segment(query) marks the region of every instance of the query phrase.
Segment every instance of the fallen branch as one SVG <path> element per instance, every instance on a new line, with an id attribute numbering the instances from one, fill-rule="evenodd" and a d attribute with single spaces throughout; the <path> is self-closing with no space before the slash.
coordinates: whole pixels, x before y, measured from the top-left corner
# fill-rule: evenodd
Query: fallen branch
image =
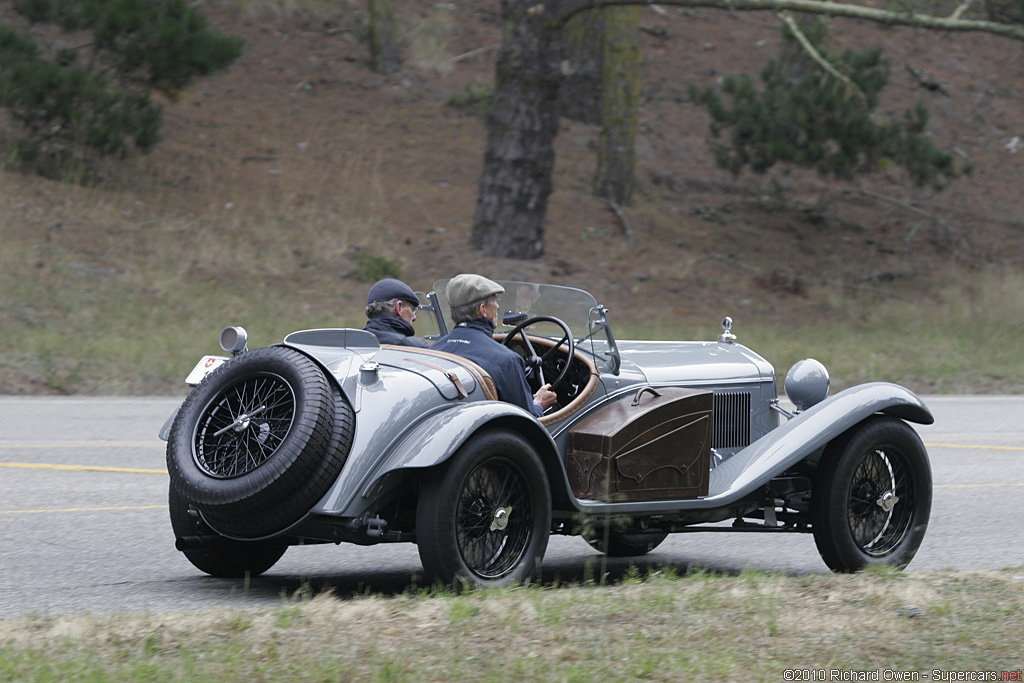
<path id="1" fill-rule="evenodd" d="M 843 194 L 858 194 L 876 199 L 893 205 L 926 218 L 934 222 L 944 228 L 948 233 L 951 229 L 949 223 L 943 218 L 907 203 L 891 197 L 860 188 L 843 190 Z M 912 241 L 918 229 L 916 225 L 904 239 L 905 243 Z"/>
<path id="2" fill-rule="evenodd" d="M 478 55 L 497 50 L 500 48 L 499 43 L 478 48 L 454 57 L 449 61 L 452 63 L 457 63 L 471 58 Z"/>

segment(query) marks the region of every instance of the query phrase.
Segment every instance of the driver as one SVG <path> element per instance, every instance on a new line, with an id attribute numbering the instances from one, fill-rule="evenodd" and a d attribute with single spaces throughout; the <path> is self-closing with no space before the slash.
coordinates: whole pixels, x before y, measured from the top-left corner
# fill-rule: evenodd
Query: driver
<path id="1" fill-rule="evenodd" d="M 461 274 L 449 280 L 445 291 L 455 329 L 434 343 L 430 348 L 463 356 L 477 363 L 491 376 L 500 399 L 518 405 L 539 417 L 556 402 L 557 396 L 547 383 L 531 396 L 530 388 L 525 379 L 526 365 L 522 357 L 492 338 L 497 324 L 499 307 L 497 295 L 505 292 L 504 287 L 477 274 Z"/>

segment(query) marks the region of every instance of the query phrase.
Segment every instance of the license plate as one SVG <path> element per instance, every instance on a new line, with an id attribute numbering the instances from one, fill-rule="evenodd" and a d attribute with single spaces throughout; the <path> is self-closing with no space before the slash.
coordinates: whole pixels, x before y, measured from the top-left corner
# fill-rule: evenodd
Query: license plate
<path id="1" fill-rule="evenodd" d="M 185 383 L 191 385 L 196 385 L 200 383 L 204 377 L 230 358 L 227 357 L 213 356 L 203 356 L 186 378 Z"/>

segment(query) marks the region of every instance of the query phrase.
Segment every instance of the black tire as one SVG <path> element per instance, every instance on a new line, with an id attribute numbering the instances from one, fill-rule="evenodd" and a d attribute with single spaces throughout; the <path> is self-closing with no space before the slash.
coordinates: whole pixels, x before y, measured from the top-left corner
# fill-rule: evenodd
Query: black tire
<path id="1" fill-rule="evenodd" d="M 812 494 L 811 507 L 813 533 L 817 547 L 825 563 L 835 572 L 853 572 L 872 566 L 890 566 L 901 569 L 911 561 L 922 542 L 929 521 L 932 493 L 931 469 L 924 446 L 916 432 L 903 421 L 893 417 L 876 416 L 860 424 L 829 445 L 820 460 Z"/>
<path id="2" fill-rule="evenodd" d="M 416 539 L 423 566 L 429 577 L 447 586 L 483 587 L 525 583 L 533 579 L 546 549 L 551 525 L 551 497 L 545 469 L 534 447 L 519 434 L 506 430 L 489 430 L 474 435 L 456 452 L 447 465 L 428 473 L 421 482 L 417 513 Z"/>
<path id="3" fill-rule="evenodd" d="M 229 578 L 255 577 L 269 570 L 283 555 L 287 549 L 287 545 L 278 543 L 256 542 L 238 543 L 238 548 L 201 550 L 186 550 L 182 553 L 195 567 L 214 577 Z M 190 514 L 188 502 L 170 485 L 169 490 L 169 498 L 168 505 L 172 529 L 176 539 L 198 535 L 200 522 L 197 515 Z"/>
<path id="4" fill-rule="evenodd" d="M 354 425 L 354 413 L 341 393 L 326 378 L 318 365 L 304 354 L 285 347 L 266 347 L 239 355 L 213 372 L 187 397 L 174 421 L 167 449 L 167 465 L 173 486 L 222 533 L 252 537 L 274 534 L 301 518 L 325 493 L 340 472 L 350 449 Z"/>
<path id="5" fill-rule="evenodd" d="M 594 538 L 585 538 L 586 542 L 593 548 L 611 557 L 629 557 L 645 555 L 660 545 L 668 537 L 668 532 L 660 531 L 630 533 L 610 531 L 598 529 Z"/>

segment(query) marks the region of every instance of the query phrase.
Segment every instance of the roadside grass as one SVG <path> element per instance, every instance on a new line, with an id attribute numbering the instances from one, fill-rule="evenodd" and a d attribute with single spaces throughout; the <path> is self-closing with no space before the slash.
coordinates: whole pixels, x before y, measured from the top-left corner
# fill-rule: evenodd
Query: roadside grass
<path id="1" fill-rule="evenodd" d="M 266 193 L 237 194 L 244 177 L 211 172 L 202 178 L 204 191 L 187 212 L 179 209 L 183 200 L 169 188 L 141 188 L 123 193 L 53 184 L 0 172 L 0 179 L 11 189 L 0 197 L 0 330 L 0 393 L 113 394 L 184 393 L 183 377 L 202 354 L 219 353 L 216 336 L 225 324 L 243 325 L 250 332 L 250 348 L 275 343 L 291 331 L 315 327 L 362 326 L 366 283 L 358 275 L 361 262 L 381 264 L 373 270 L 418 281 L 415 262 L 376 239 L 383 218 L 375 205 L 384 201 L 371 168 L 351 168 L 362 184 L 330 208 L 294 208 Z M 868 381 L 895 381 L 925 393 L 1018 392 L 1024 385 L 1024 364 L 1020 363 L 1016 343 L 1024 334 L 1024 275 L 1011 269 L 973 269 L 951 264 L 931 276 L 932 287 L 916 296 L 849 291 L 839 287 L 817 287 L 809 297 L 791 303 L 807 315 L 735 314 L 738 339 L 773 363 L 781 381 L 793 361 L 814 356 L 829 368 L 836 389 Z M 721 330 L 714 326 L 681 327 L 677 320 L 651 319 L 647 312 L 613 307 L 613 321 L 618 338 L 714 340 Z M 326 182 L 312 165 L 296 170 L 305 186 L 328 197 Z M 356 264 L 345 278 L 346 263 Z"/>
<path id="2" fill-rule="evenodd" d="M 36 217 L 20 214 L 9 197 L 0 222 L 5 247 L 0 254 L 0 393 L 164 394 L 184 391 L 181 380 L 202 354 L 219 352 L 216 335 L 227 324 L 243 325 L 250 332 L 250 348 L 278 342 L 290 331 L 315 327 L 362 327 L 366 281 L 339 277 L 354 252 L 400 276 L 412 267 L 395 252 L 372 245 L 376 218 L 312 216 L 299 220 L 260 205 L 241 215 L 220 207 L 195 214 L 171 213 L 125 217 L 125 200 L 100 196 L 67 202 Z M 1024 335 L 1024 275 L 1008 270 L 967 270 L 951 265 L 933 277 L 938 283 L 928 297 L 905 299 L 821 288 L 813 300 L 798 303 L 811 312 L 797 324 L 760 314 L 751 319 L 735 314 L 738 340 L 773 362 L 781 382 L 793 362 L 811 356 L 827 365 L 837 389 L 869 381 L 894 381 L 924 393 L 1017 392 L 1024 386 L 1024 364 L 1020 364 L 1017 341 Z M 611 313 L 619 339 L 678 339 L 679 322 L 645 322 L 645 313 L 619 308 Z M 720 328 L 694 326 L 681 331 L 689 339 L 714 340 Z M 83 231 L 83 223 L 104 228 Z"/>
<path id="3" fill-rule="evenodd" d="M 781 388 L 787 370 L 798 360 L 811 357 L 823 362 L 831 374 L 834 390 L 866 382 L 885 381 L 899 383 L 923 393 L 1019 393 L 1024 385 L 1024 364 L 1020 363 L 1019 340 L 1024 333 L 1024 275 L 1012 269 L 968 269 L 949 265 L 944 272 L 936 273 L 934 290 L 912 299 L 850 292 L 838 287 L 822 291 L 816 299 L 800 305 L 810 311 L 801 323 L 779 322 L 756 316 L 752 322 L 737 314 L 733 329 L 739 342 L 759 353 L 775 366 Z M 617 330 L 618 337 L 670 339 L 672 332 L 658 323 L 626 325 L 625 334 Z M 688 338 L 715 340 L 722 329 L 705 325 L 693 328 Z"/>
<path id="4" fill-rule="evenodd" d="M 783 576 L 746 571 L 734 576 L 696 572 L 683 576 L 657 571 L 645 576 L 634 573 L 618 584 L 531 587 L 462 593 L 423 589 L 394 597 L 316 595 L 304 590 L 270 610 L 20 618 L 0 623 L 0 680 L 35 681 L 417 681 L 731 681 L 838 680 L 830 672 L 903 672 L 933 675 L 934 671 L 1012 672 L 1024 665 L 1019 616 L 1024 608 L 1024 568 L 997 571 L 900 574 L 892 571 L 842 575 Z M 821 678 L 786 678 L 786 670 L 818 671 Z"/>

